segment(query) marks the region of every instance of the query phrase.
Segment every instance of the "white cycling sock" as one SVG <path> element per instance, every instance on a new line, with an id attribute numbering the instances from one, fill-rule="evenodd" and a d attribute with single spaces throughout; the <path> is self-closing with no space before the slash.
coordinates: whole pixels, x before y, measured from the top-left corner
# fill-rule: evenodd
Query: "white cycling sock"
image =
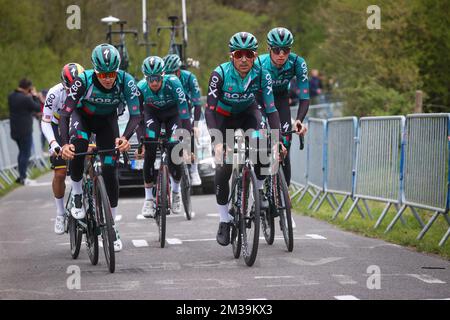
<path id="1" fill-rule="evenodd" d="M 76 182 L 72 180 L 72 188 L 73 194 L 81 194 L 83 193 L 82 188 L 82 180 L 81 180 L 77 182 Z"/>
<path id="2" fill-rule="evenodd" d="M 113 220 L 115 220 L 117 211 L 117 207 L 113 207 L 115 208 L 111 208 L 111 212 L 112 214 Z"/>
<path id="3" fill-rule="evenodd" d="M 153 198 L 153 187 L 149 188 L 145 188 L 145 200 L 152 200 Z"/>
<path id="4" fill-rule="evenodd" d="M 57 211 L 57 216 L 64 216 L 65 209 L 64 206 L 64 197 L 59 199 L 57 198 L 55 198 L 55 202 Z"/>
<path id="5" fill-rule="evenodd" d="M 220 216 L 220 222 L 229 222 L 230 220 L 229 213 L 228 204 L 224 205 L 219 205 L 218 203 L 218 209 Z"/>
<path id="6" fill-rule="evenodd" d="M 176 182 L 172 177 L 171 179 L 171 187 L 173 192 L 178 193 L 180 192 L 180 182 Z"/>
<path id="7" fill-rule="evenodd" d="M 198 172 L 198 165 L 197 163 L 193 163 L 191 164 L 190 173 L 194 173 Z"/>
<path id="8" fill-rule="evenodd" d="M 256 179 L 256 185 L 258 190 L 262 190 L 263 188 L 265 179 L 262 180 Z"/>

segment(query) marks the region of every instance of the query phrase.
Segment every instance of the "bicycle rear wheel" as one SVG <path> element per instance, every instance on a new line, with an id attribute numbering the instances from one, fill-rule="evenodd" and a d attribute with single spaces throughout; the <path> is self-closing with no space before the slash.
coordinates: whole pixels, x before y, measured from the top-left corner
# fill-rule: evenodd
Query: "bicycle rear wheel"
<path id="1" fill-rule="evenodd" d="M 285 242 L 288 252 L 292 252 L 294 244 L 292 223 L 291 212 L 291 203 L 289 195 L 288 190 L 287 184 L 284 175 L 283 170 L 280 169 L 276 177 L 278 181 L 278 187 L 276 195 L 278 198 L 277 205 L 280 221 L 280 226 Z"/>
<path id="2" fill-rule="evenodd" d="M 272 245 L 274 241 L 275 230 L 274 227 L 274 219 L 273 210 L 275 210 L 273 200 L 271 197 L 268 197 L 269 207 L 265 210 L 261 210 L 261 225 L 264 237 L 267 244 Z M 269 194 L 270 189 L 276 190 L 276 185 L 274 185 L 275 179 L 273 179 L 273 176 L 268 176 L 264 184 L 264 193 L 265 195 Z"/>
<path id="3" fill-rule="evenodd" d="M 231 241 L 234 258 L 239 258 L 241 253 L 242 241 L 240 233 L 239 222 L 240 222 L 239 218 L 240 208 L 238 201 L 240 189 L 238 185 L 239 181 L 237 181 L 239 174 L 237 169 L 234 169 L 232 177 L 232 183 L 231 208 L 230 212 L 233 217 L 233 221 L 231 223 L 231 237 L 230 241 Z"/>
<path id="4" fill-rule="evenodd" d="M 245 262 L 248 266 L 252 266 L 256 259 L 259 244 L 260 212 L 260 204 L 259 191 L 256 184 L 256 177 L 254 171 L 244 166 L 242 178 L 242 202 L 240 216 L 240 229 L 242 241 L 242 251 Z"/>
<path id="5" fill-rule="evenodd" d="M 160 247 L 163 248 L 165 247 L 166 230 L 166 216 L 168 211 L 169 201 L 168 197 L 169 195 L 169 178 L 168 169 L 167 165 L 162 165 L 159 171 L 158 176 L 158 180 L 157 187 L 158 185 L 157 196 L 157 210 L 155 218 L 158 226 Z"/>
<path id="6" fill-rule="evenodd" d="M 115 259 L 114 242 L 116 238 L 115 232 L 113 226 L 114 222 L 113 221 L 111 209 L 109 200 L 103 178 L 102 176 L 98 176 L 95 186 L 96 202 L 97 220 L 101 231 L 102 237 L 103 246 L 105 257 L 110 273 L 114 273 L 115 269 Z"/>
<path id="7" fill-rule="evenodd" d="M 191 209 L 192 211 L 191 199 L 190 194 L 191 196 L 191 186 L 189 172 L 188 168 L 186 164 L 183 164 L 181 183 L 181 193 L 183 205 L 186 217 L 187 220 L 191 220 Z"/>

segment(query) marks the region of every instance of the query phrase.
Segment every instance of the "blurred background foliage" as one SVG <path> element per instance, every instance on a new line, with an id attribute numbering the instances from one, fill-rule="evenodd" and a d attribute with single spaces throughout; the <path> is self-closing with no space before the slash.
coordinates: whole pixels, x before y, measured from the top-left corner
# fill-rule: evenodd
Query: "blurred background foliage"
<path id="1" fill-rule="evenodd" d="M 369 15 L 366 11 L 372 1 L 356 0 L 186 0 L 187 5 L 189 41 L 187 48 L 187 56 L 200 61 L 200 69 L 191 68 L 199 79 L 203 94 L 205 94 L 210 73 L 216 66 L 228 59 L 228 42 L 231 35 L 239 31 L 250 31 L 259 39 L 259 54 L 267 52 L 266 35 L 272 27 L 285 26 L 293 32 L 295 39 L 293 51 L 306 59 L 309 69 L 318 69 L 324 82 L 338 99 L 345 103 L 345 113 L 356 116 L 403 114 L 413 111 L 415 90 L 424 90 L 424 112 L 450 112 L 450 0 L 378 0 L 377 4 L 381 10 L 381 30 L 369 30 L 366 25 Z M 146 54 L 145 47 L 139 44 L 142 40 L 142 23 L 141 0 L 0 0 L 0 73 L 2 77 L 0 84 L 0 118 L 8 118 L 7 97 L 22 77 L 29 77 L 38 89 L 49 88 L 58 82 L 61 67 L 66 63 L 73 61 L 81 63 L 86 68 L 91 68 L 90 53 L 96 45 L 106 41 L 107 26 L 100 22 L 101 18 L 111 15 L 127 21 L 126 29 L 137 29 L 139 33 L 138 39 L 127 35 L 126 41 L 130 59 L 128 71 L 136 77 L 141 78 L 140 65 Z M 169 0 L 159 1 L 147 0 L 150 40 L 157 44 L 151 48 L 151 54 L 163 56 L 168 53 L 169 31 L 163 31 L 157 36 L 155 27 L 169 24 L 168 15 L 181 16 L 181 0 Z M 74 4 L 81 8 L 81 30 L 70 30 L 66 27 L 67 7 Z"/>

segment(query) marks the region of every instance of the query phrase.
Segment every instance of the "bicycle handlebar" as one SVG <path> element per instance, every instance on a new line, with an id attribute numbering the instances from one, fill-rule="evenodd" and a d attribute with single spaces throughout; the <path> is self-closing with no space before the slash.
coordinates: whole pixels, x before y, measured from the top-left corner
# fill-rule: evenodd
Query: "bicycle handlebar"
<path id="1" fill-rule="evenodd" d="M 96 148 L 95 148 L 91 151 L 84 152 L 80 153 L 76 153 L 74 156 L 85 156 L 101 154 L 110 153 L 118 151 L 118 147 L 111 149 L 107 149 L 99 150 Z"/>
<path id="2" fill-rule="evenodd" d="M 304 137 L 305 136 L 301 135 L 299 137 L 299 149 L 302 150 L 304 149 Z M 296 130 L 292 130 L 290 131 L 282 132 L 281 135 L 286 136 L 292 134 L 297 134 L 297 131 Z"/>
<path id="3" fill-rule="evenodd" d="M 159 144 L 166 146 L 171 145 L 175 145 L 180 143 L 182 141 L 176 140 L 178 141 L 169 141 L 169 138 L 165 137 L 161 137 L 156 140 L 145 140 L 145 138 L 141 136 L 140 141 L 138 148 L 138 153 L 141 154 L 142 152 L 142 148 L 144 145 Z"/>

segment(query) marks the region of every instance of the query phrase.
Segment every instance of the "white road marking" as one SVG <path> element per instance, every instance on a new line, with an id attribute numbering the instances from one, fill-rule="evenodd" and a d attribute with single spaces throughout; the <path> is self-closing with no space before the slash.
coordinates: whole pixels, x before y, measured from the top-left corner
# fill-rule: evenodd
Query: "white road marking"
<path id="1" fill-rule="evenodd" d="M 335 274 L 331 275 L 341 284 L 343 285 L 352 284 L 357 284 L 357 282 L 353 280 L 350 276 L 346 275 L 342 275 Z"/>
<path id="2" fill-rule="evenodd" d="M 145 240 L 132 240 L 133 245 L 136 247 L 148 247 L 149 245 L 147 241 Z"/>
<path id="3" fill-rule="evenodd" d="M 199 242 L 212 241 L 216 241 L 216 239 L 212 238 L 206 238 L 208 239 L 204 238 L 206 239 L 185 239 L 181 241 L 186 242 Z"/>
<path id="4" fill-rule="evenodd" d="M 429 284 L 446 284 L 446 282 L 432 277 L 432 276 L 425 274 L 420 274 L 422 275 L 416 274 L 407 274 L 407 275 L 422 281 Z"/>
<path id="5" fill-rule="evenodd" d="M 10 292 L 14 293 L 14 295 L 15 297 L 17 293 L 36 294 L 41 294 L 49 296 L 55 295 L 55 293 L 44 292 L 40 291 L 32 290 L 27 290 L 11 288 L 12 289 L 4 289 L 0 290 L 0 293 L 6 293 Z M 5 299 L 7 298 L 3 298 L 1 299 Z"/>
<path id="6" fill-rule="evenodd" d="M 295 278 L 292 276 L 256 276 L 253 278 L 258 279 L 278 279 L 282 278 L 280 279 L 287 278 Z"/>
<path id="7" fill-rule="evenodd" d="M 122 215 L 116 215 L 115 221 L 117 222 L 122 220 Z"/>
<path id="8" fill-rule="evenodd" d="M 168 243 L 169 244 L 173 245 L 178 244 L 182 244 L 182 241 L 180 239 L 174 238 L 166 238 L 166 240 Z"/>
<path id="9" fill-rule="evenodd" d="M 288 257 L 283 259 L 291 263 L 302 266 L 314 266 L 323 265 L 337 261 L 338 261 L 344 258 L 342 257 L 335 257 L 323 258 L 313 261 L 307 261 L 302 259 Z"/>
<path id="10" fill-rule="evenodd" d="M 30 183 L 25 185 L 27 187 L 34 187 L 51 186 L 52 184 L 52 182 L 35 182 L 31 181 Z"/>
<path id="11" fill-rule="evenodd" d="M 143 215 L 139 214 L 141 215 L 137 215 L 136 218 L 138 220 L 145 220 L 146 219 Z"/>
<path id="12" fill-rule="evenodd" d="M 56 245 L 59 245 L 61 246 L 70 245 L 70 242 L 65 242 L 67 243 L 60 243 Z M 85 241 L 82 241 L 81 245 L 85 245 Z M 99 239 L 99 246 L 101 242 L 100 241 Z"/>
<path id="13" fill-rule="evenodd" d="M 10 240 L 12 241 L 0 241 L 0 244 L 26 244 L 34 242 L 32 240 L 28 240 L 16 241 Z"/>
<path id="14" fill-rule="evenodd" d="M 133 291 L 139 289 L 140 285 L 140 281 L 121 281 L 123 282 L 109 283 L 93 283 L 89 284 L 87 290 L 76 290 L 78 294 L 79 293 L 83 293 L 87 292 L 92 293 L 104 293 L 120 291 Z M 90 286 L 92 289 L 89 288 Z"/>
<path id="15" fill-rule="evenodd" d="M 42 205 L 38 207 L 41 209 L 44 209 L 51 208 L 55 205 L 54 204 L 50 202 L 47 202 Z"/>
<path id="16" fill-rule="evenodd" d="M 323 236 L 316 234 L 306 234 L 305 236 L 313 239 L 322 240 L 326 240 L 327 238 Z"/>
<path id="17" fill-rule="evenodd" d="M 217 217 L 221 216 L 217 213 L 208 213 L 210 214 L 206 214 L 206 216 L 211 217 Z"/>
<path id="18" fill-rule="evenodd" d="M 216 239 L 214 238 L 205 238 L 201 239 L 182 239 L 183 242 L 199 242 L 212 241 L 216 241 Z M 313 238 L 307 237 L 294 237 L 294 240 L 310 240 Z M 274 240 L 280 241 L 284 241 L 284 238 L 282 237 L 275 237 Z M 260 240 L 264 240 L 264 237 L 260 237 Z"/>
<path id="19" fill-rule="evenodd" d="M 343 295 L 341 296 L 334 296 L 335 299 L 340 300 L 361 300 L 356 297 L 352 295 Z"/>
<path id="20" fill-rule="evenodd" d="M 291 287 L 298 287 L 314 285 L 318 285 L 321 283 L 314 281 L 309 281 L 305 280 L 307 281 L 302 281 L 301 283 L 295 284 L 280 284 L 266 285 L 263 287 L 270 288 L 274 288 Z"/>

